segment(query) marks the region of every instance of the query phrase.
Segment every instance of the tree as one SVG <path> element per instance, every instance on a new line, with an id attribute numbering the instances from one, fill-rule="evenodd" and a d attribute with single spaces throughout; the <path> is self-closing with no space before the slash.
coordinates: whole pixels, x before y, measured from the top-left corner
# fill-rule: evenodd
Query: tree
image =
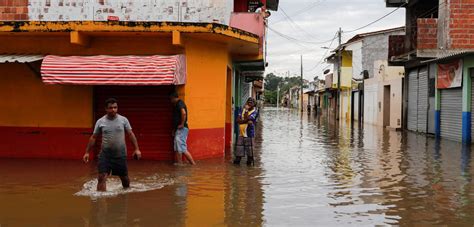
<path id="1" fill-rule="evenodd" d="M 265 90 L 265 101 L 266 103 L 275 104 L 277 103 L 277 91 L 273 91 Z"/>
<path id="2" fill-rule="evenodd" d="M 268 103 L 272 104 L 276 104 L 277 100 L 277 95 L 278 85 L 280 88 L 280 101 L 281 99 L 283 94 L 287 92 L 292 87 L 296 85 L 301 86 L 301 78 L 299 77 L 281 77 L 277 76 L 272 73 L 268 73 L 270 74 L 267 74 L 264 80 L 265 84 L 265 101 Z"/>
<path id="3" fill-rule="evenodd" d="M 265 90 L 272 91 L 276 91 L 279 83 L 281 83 L 283 79 L 282 77 L 279 77 L 275 75 L 272 73 L 268 74 L 267 74 L 264 80 L 265 84 Z"/>

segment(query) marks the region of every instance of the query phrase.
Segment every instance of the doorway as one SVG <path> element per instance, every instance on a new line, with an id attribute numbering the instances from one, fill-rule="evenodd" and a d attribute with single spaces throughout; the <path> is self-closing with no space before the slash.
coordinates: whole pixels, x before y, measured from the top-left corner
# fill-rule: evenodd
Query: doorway
<path id="1" fill-rule="evenodd" d="M 387 86 L 384 86 L 384 96 L 383 117 L 383 126 L 386 127 L 390 126 L 390 116 L 391 102 L 390 104 L 391 96 L 391 86 L 389 85 L 385 85 Z"/>

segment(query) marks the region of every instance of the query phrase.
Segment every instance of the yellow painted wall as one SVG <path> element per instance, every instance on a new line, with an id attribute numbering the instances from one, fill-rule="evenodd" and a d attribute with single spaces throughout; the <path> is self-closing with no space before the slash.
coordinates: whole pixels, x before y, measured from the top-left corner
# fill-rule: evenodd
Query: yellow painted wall
<path id="1" fill-rule="evenodd" d="M 351 88 L 352 86 L 352 71 L 353 71 L 352 67 L 341 67 L 341 88 Z"/>
<path id="2" fill-rule="evenodd" d="M 342 67 L 352 67 L 352 52 L 348 51 L 343 51 L 342 54 Z"/>
<path id="3" fill-rule="evenodd" d="M 197 40 L 187 41 L 185 45 L 186 50 L 187 70 L 188 76 L 185 88 L 187 106 L 192 112 L 188 120 L 190 125 L 193 129 L 214 128 L 224 128 L 225 124 L 226 102 L 225 103 L 226 93 L 226 80 L 228 60 L 228 52 L 226 46 L 202 40 Z"/>
<path id="4" fill-rule="evenodd" d="M 30 70 L 26 64 L 12 63 L 0 64 L 0 126 L 25 127 L 55 127 L 88 128 L 92 127 L 92 87 L 88 86 L 74 86 L 44 85 L 39 77 Z"/>

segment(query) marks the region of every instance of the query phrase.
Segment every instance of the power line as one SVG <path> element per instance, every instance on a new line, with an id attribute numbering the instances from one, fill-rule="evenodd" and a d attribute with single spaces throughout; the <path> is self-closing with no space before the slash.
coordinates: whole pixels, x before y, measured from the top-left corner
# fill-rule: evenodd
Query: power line
<path id="1" fill-rule="evenodd" d="M 308 6 L 304 7 L 300 10 L 292 14 L 290 17 L 295 17 L 293 16 L 301 15 L 301 13 L 308 11 L 312 9 L 317 6 L 326 1 L 327 0 L 321 0 L 318 2 L 310 3 Z M 276 22 L 273 22 L 272 25 L 274 25 L 281 22 L 285 21 L 287 19 L 283 19 Z M 281 10 L 281 5 L 280 8 Z"/>
<path id="2" fill-rule="evenodd" d="M 298 29 L 307 35 L 309 38 L 313 39 L 314 37 L 315 36 L 309 33 L 304 29 L 302 28 L 289 16 L 288 15 L 285 10 L 281 7 L 280 8 L 281 12 L 283 13 L 285 17 L 289 20 L 293 28 Z"/>
<path id="3" fill-rule="evenodd" d="M 333 46 L 334 41 L 337 37 L 337 32 L 329 46 L 328 47 L 326 51 L 323 55 L 319 62 L 312 68 L 310 70 L 304 71 L 306 72 L 310 72 L 314 70 L 321 65 L 325 58 L 329 52 L 331 48 L 332 44 Z"/>
<path id="4" fill-rule="evenodd" d="M 408 4 L 406 2 L 395 9 L 381 17 L 370 23 L 360 27 L 353 30 L 346 31 L 346 33 L 350 33 L 361 30 L 374 24 L 378 22 L 392 14 L 399 10 L 401 8 Z"/>
<path id="5" fill-rule="evenodd" d="M 278 35 L 285 38 L 295 42 L 310 44 L 319 45 L 331 42 L 336 38 L 334 38 L 328 40 L 316 42 L 310 41 L 300 40 L 296 38 L 290 36 L 280 32 L 272 28 L 267 25 L 267 28 Z"/>

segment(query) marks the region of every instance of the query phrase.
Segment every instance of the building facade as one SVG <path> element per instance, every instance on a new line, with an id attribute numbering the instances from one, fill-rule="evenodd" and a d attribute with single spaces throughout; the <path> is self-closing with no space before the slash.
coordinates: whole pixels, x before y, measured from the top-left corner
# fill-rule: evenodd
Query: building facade
<path id="1" fill-rule="evenodd" d="M 471 70 L 473 66 L 470 52 L 474 49 L 474 44 L 468 28 L 473 21 L 470 16 L 472 13 L 469 8 L 473 3 L 464 0 L 458 1 L 451 0 L 429 1 L 418 0 L 410 1 L 406 4 L 398 3 L 388 0 L 387 7 L 406 7 L 406 22 L 407 32 L 405 36 L 391 36 L 389 60 L 389 64 L 404 66 L 407 73 L 407 78 L 404 82 L 404 118 L 405 128 L 414 131 L 433 134 L 439 137 L 471 144 L 472 122 Z"/>
<path id="2" fill-rule="evenodd" d="M 3 1 L 0 7 L 0 43 L 10 43 L 0 48 L 0 92 L 2 96 L 11 98 L 0 101 L 0 120 L 1 136 L 7 141 L 0 145 L 0 157 L 51 158 L 80 158 L 96 120 L 104 114 L 103 102 L 108 96 L 119 99 L 119 113 L 129 118 L 145 159 L 172 160 L 171 114 L 172 109 L 167 95 L 175 90 L 188 105 L 190 133 L 188 142 L 190 151 L 197 159 L 224 156 L 224 151 L 232 145 L 234 113 L 241 91 L 241 81 L 245 81 L 244 72 L 263 73 L 265 62 L 263 57 L 264 41 L 264 15 L 243 10 L 234 12 L 234 7 L 243 6 L 239 1 L 199 1 L 167 5 L 169 1 L 138 2 L 132 1 Z"/>

